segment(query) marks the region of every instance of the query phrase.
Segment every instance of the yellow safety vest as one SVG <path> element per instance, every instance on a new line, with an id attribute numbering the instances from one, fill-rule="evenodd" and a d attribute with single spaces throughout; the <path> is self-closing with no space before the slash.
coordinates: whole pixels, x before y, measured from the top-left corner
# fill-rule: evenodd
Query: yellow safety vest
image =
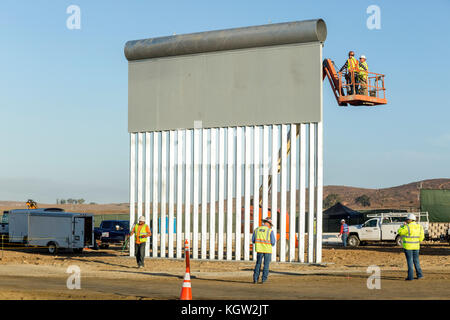
<path id="1" fill-rule="evenodd" d="M 424 237 L 424 232 L 423 227 L 415 222 L 411 222 L 410 224 L 406 224 L 399 229 L 398 232 L 399 235 L 402 236 L 403 246 L 404 249 L 409 250 L 419 250 L 420 248 L 420 242 L 423 241 Z"/>
<path id="2" fill-rule="evenodd" d="M 272 247 L 270 235 L 272 231 L 269 227 L 265 226 L 261 226 L 257 228 L 256 228 L 254 232 L 255 232 L 255 251 L 259 253 L 272 253 Z"/>
<path id="3" fill-rule="evenodd" d="M 359 68 L 359 62 L 353 57 L 352 57 L 347 60 L 347 71 L 350 72 L 357 72 Z"/>
<path id="4" fill-rule="evenodd" d="M 136 238 L 135 238 L 137 243 L 143 243 L 147 241 L 147 237 L 142 237 L 145 235 L 147 235 L 147 225 L 144 223 L 142 226 L 138 224 L 135 225 L 135 232 Z"/>
<path id="5" fill-rule="evenodd" d="M 368 74 L 368 69 L 369 71 L 368 67 L 367 62 L 363 62 L 359 64 L 359 71 L 358 73 L 359 77 L 367 80 Z M 362 64 L 366 69 L 366 70 L 361 66 Z"/>

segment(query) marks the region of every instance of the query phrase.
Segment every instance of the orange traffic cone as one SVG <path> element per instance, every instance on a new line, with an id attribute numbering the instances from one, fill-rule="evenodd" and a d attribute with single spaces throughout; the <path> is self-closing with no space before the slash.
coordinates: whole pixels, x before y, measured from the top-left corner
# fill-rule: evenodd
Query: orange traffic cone
<path id="1" fill-rule="evenodd" d="M 186 267 L 186 271 L 185 275 L 181 292 L 180 300 L 192 300 L 192 294 L 190 276 L 190 265 L 189 254 L 190 256 L 189 243 L 187 239 L 185 242 L 185 253 Z"/>
<path id="2" fill-rule="evenodd" d="M 191 287 L 190 274 L 187 272 L 186 272 L 181 292 L 180 300 L 192 300 L 192 292 Z"/>

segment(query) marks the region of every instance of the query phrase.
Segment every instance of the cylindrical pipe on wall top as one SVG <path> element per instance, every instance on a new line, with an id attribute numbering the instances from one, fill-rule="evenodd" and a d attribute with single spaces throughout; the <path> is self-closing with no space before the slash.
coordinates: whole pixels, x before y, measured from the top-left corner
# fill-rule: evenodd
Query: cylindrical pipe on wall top
<path id="1" fill-rule="evenodd" d="M 237 28 L 195 33 L 162 37 L 130 41 L 126 43 L 124 51 L 126 57 L 129 61 L 154 58 L 211 52 L 269 46 L 300 43 L 317 42 L 324 42 L 327 35 L 327 29 L 324 20 L 320 19 L 310 20 Z"/>

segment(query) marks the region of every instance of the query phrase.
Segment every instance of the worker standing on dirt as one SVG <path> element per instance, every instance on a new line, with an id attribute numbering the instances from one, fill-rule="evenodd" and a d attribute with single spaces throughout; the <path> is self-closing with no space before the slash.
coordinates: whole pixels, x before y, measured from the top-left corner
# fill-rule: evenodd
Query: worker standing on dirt
<path id="1" fill-rule="evenodd" d="M 368 95 L 368 71 L 369 71 L 365 55 L 361 55 L 360 57 L 359 64 L 359 70 L 357 75 L 359 84 L 360 84 L 360 87 L 358 91 L 359 94 Z"/>
<path id="2" fill-rule="evenodd" d="M 423 274 L 420 265 L 419 258 L 420 242 L 424 240 L 424 231 L 422 225 L 415 223 L 416 219 L 415 215 L 411 213 L 412 214 L 408 214 L 406 222 L 398 231 L 398 235 L 402 236 L 402 241 L 408 267 L 408 277 L 404 280 L 413 280 L 414 272 L 415 267 L 417 278 L 415 279 L 423 279 Z"/>
<path id="3" fill-rule="evenodd" d="M 347 245 L 347 241 L 349 233 L 349 228 L 347 224 L 346 224 L 344 219 L 342 219 L 341 222 L 341 226 L 340 230 L 339 237 L 342 237 L 342 242 L 344 247 L 348 246 Z"/>
<path id="4" fill-rule="evenodd" d="M 359 64 L 358 60 L 354 57 L 354 53 L 355 52 L 351 51 L 348 54 L 348 58 L 346 62 L 338 72 L 342 72 L 346 68 L 347 72 L 345 76 L 347 85 L 347 94 L 349 95 L 353 95 L 355 91 L 354 89 L 357 87 L 357 82 L 358 80 L 357 73 L 359 70 Z"/>
<path id="5" fill-rule="evenodd" d="M 138 220 L 138 224 L 135 224 L 134 228 L 130 231 L 129 238 L 134 234 L 136 234 L 135 240 L 135 244 L 136 260 L 139 268 L 144 267 L 145 247 L 147 238 L 151 236 L 151 232 L 149 226 L 145 222 L 145 216 L 140 216 Z"/>
<path id="6" fill-rule="evenodd" d="M 255 229 L 253 233 L 252 242 L 255 246 L 255 251 L 257 252 L 257 256 L 256 263 L 253 276 L 253 283 L 258 283 L 258 281 L 263 257 L 264 259 L 264 264 L 261 284 L 267 281 L 269 270 L 269 265 L 271 260 L 272 252 L 272 248 L 275 244 L 275 237 L 272 228 L 273 224 L 271 218 L 269 217 L 261 220 L 265 224 Z"/>

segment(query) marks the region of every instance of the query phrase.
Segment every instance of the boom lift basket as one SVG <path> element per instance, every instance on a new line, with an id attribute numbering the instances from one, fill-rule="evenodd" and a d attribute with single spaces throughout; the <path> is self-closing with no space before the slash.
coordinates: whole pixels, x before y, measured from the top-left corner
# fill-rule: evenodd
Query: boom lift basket
<path id="1" fill-rule="evenodd" d="M 340 106 L 345 106 L 349 105 L 354 106 L 374 106 L 387 104 L 385 84 L 384 79 L 385 75 L 371 72 L 367 72 L 366 78 L 368 83 L 366 83 L 354 72 L 337 72 L 333 61 L 326 59 L 323 62 L 323 80 L 327 77 L 333 90 L 336 100 Z"/>

